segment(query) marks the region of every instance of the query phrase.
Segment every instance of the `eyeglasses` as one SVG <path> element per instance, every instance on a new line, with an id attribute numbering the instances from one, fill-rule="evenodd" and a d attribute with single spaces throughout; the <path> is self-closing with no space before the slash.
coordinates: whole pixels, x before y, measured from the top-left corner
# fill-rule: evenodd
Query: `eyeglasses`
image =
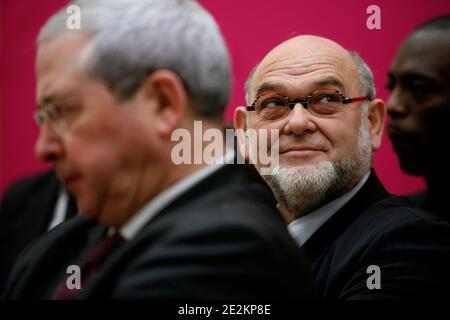
<path id="1" fill-rule="evenodd" d="M 50 104 L 45 104 L 34 112 L 34 118 L 38 126 L 41 127 L 47 119 L 54 129 L 56 133 L 60 134 L 64 133 L 67 129 L 68 125 L 73 119 L 74 115 L 80 110 L 74 107 L 58 107 L 54 105 Z"/>
<path id="2" fill-rule="evenodd" d="M 300 103 L 305 109 L 309 110 L 312 114 L 320 117 L 332 115 L 338 112 L 341 105 L 344 104 L 348 104 L 359 101 L 370 100 L 368 96 L 363 96 L 352 98 L 344 97 L 338 90 L 327 88 L 319 89 L 310 94 L 303 100 L 301 99 L 289 100 L 289 98 L 273 92 L 260 94 L 251 105 L 245 108 L 249 111 L 256 111 L 258 116 L 266 120 L 278 120 L 284 118 L 293 109 L 296 104 Z"/>

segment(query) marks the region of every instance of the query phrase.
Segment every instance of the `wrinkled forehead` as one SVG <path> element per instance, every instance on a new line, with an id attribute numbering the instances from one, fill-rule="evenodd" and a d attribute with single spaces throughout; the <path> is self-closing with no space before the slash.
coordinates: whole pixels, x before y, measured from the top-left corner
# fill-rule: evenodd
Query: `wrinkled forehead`
<path id="1" fill-rule="evenodd" d="M 310 39 L 298 39 L 285 42 L 274 49 L 261 61 L 252 78 L 251 85 L 252 96 L 254 96 L 260 86 L 265 86 L 269 83 L 280 87 L 286 87 L 286 91 L 310 91 L 329 83 L 341 90 L 345 92 L 352 92 L 359 89 L 359 80 L 356 66 L 348 51 L 331 41 L 324 39 L 308 38 Z"/>
<path id="2" fill-rule="evenodd" d="M 37 99 L 39 100 L 48 95 L 55 95 L 61 92 L 67 91 L 67 87 L 72 86 L 77 82 L 84 81 L 87 76 L 80 64 L 80 58 L 90 40 L 88 35 L 77 33 L 66 32 L 53 38 L 51 38 L 39 44 L 35 63 L 37 83 Z"/>

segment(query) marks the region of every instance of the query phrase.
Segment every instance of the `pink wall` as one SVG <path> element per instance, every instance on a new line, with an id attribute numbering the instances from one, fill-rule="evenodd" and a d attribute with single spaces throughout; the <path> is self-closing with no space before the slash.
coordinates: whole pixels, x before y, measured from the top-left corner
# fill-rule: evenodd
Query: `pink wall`
<path id="1" fill-rule="evenodd" d="M 244 103 L 243 86 L 249 70 L 275 45 L 292 36 L 302 34 L 315 34 L 331 38 L 349 49 L 358 51 L 371 67 L 374 73 L 379 97 L 387 99 L 387 92 L 384 87 L 386 72 L 399 44 L 414 26 L 436 15 L 450 13 L 450 2 L 446 0 L 414 0 L 382 1 L 351 0 L 328 1 L 271 0 L 204 0 L 200 2 L 215 16 L 221 27 L 232 54 L 234 73 L 233 95 L 225 118 L 231 121 L 233 108 Z M 20 177 L 46 168 L 34 158 L 33 146 L 37 133 L 37 128 L 32 119 L 32 113 L 34 109 L 34 90 L 35 84 L 33 62 L 35 53 L 34 40 L 41 25 L 50 14 L 67 2 L 63 0 L 41 1 L 19 0 L 1 0 L 1 65 L 0 162 L 0 194 L 11 182 Z M 382 149 L 377 152 L 375 164 L 376 171 L 389 191 L 402 194 L 423 188 L 423 182 L 420 178 L 408 176 L 402 173 L 390 143 L 385 135 Z M 372 4 L 377 4 L 381 9 L 381 30 L 368 30 L 366 26 L 367 13 L 366 8 Z"/>

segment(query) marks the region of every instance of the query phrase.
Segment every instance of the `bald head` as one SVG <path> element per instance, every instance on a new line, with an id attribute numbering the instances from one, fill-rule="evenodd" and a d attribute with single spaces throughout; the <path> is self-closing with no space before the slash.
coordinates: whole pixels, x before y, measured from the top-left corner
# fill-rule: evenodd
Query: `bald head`
<path id="1" fill-rule="evenodd" d="M 361 58 L 356 53 L 352 53 L 333 41 L 322 37 L 309 35 L 305 35 L 292 38 L 280 44 L 269 52 L 259 64 L 254 68 L 250 74 L 246 84 L 246 98 L 249 105 L 258 94 L 258 88 L 255 87 L 255 83 L 260 81 L 252 81 L 271 74 L 276 70 L 282 72 L 287 72 L 286 76 L 296 77 L 302 74 L 312 77 L 318 73 L 328 72 L 329 77 L 333 72 L 330 70 L 339 66 L 340 79 L 333 79 L 341 83 L 346 79 L 355 79 L 349 90 L 353 91 L 354 89 L 361 93 L 361 91 L 373 98 L 375 94 L 373 84 L 373 78 L 370 70 Z"/>
<path id="2" fill-rule="evenodd" d="M 315 59 L 317 55 L 334 56 L 340 59 L 344 62 L 351 64 L 352 60 L 346 49 L 345 49 L 335 42 L 331 40 L 321 37 L 309 35 L 305 35 L 292 38 L 280 44 L 270 51 L 259 65 L 269 64 L 280 59 L 295 59 L 300 57 L 306 60 Z"/>

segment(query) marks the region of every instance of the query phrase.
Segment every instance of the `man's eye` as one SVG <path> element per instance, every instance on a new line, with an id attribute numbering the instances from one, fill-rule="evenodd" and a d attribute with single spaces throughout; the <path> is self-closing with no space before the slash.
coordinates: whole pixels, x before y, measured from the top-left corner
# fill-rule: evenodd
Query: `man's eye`
<path id="1" fill-rule="evenodd" d="M 431 87 L 429 84 L 422 80 L 414 80 L 413 82 L 412 80 L 411 86 L 414 90 L 418 90 L 424 93 L 432 88 Z"/>
<path id="2" fill-rule="evenodd" d="M 394 89 L 395 83 L 393 76 L 388 76 L 386 84 L 386 88 L 388 91 L 392 91 Z"/>
<path id="3" fill-rule="evenodd" d="M 326 104 L 333 103 L 337 103 L 341 101 L 340 96 L 332 94 L 323 94 L 319 95 L 313 99 L 313 103 Z"/>
<path id="4" fill-rule="evenodd" d="M 423 77 L 415 76 L 406 77 L 399 83 L 405 91 L 418 98 L 427 96 L 436 91 L 439 87 L 435 82 L 429 79 Z"/>
<path id="5" fill-rule="evenodd" d="M 55 117 L 61 119 L 65 119 L 69 118 L 76 113 L 77 109 L 76 107 L 72 106 L 54 106 L 53 111 Z"/>
<path id="6" fill-rule="evenodd" d="M 420 100 L 425 98 L 432 94 L 435 89 L 435 87 L 430 83 L 426 81 L 419 79 L 415 79 L 411 81 L 407 83 L 406 82 L 405 89 L 407 90 L 415 97 L 413 98 Z"/>
<path id="7" fill-rule="evenodd" d="M 285 103 L 282 99 L 276 98 L 270 98 L 265 100 L 261 103 L 261 107 L 262 109 L 271 108 L 277 108 L 281 107 L 285 105 Z"/>
<path id="8" fill-rule="evenodd" d="M 53 111 L 54 116 L 60 118 L 64 116 L 67 112 L 66 108 L 59 106 L 54 106 L 52 111 Z"/>

